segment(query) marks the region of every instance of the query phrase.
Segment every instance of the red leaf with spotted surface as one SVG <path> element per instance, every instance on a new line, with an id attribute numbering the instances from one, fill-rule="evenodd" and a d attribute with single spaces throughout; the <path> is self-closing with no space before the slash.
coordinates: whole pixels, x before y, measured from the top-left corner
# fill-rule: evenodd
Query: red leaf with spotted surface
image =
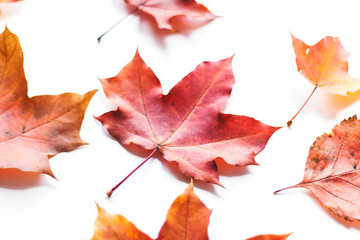
<path id="1" fill-rule="evenodd" d="M 142 149 L 153 150 L 151 156 L 158 151 L 167 161 L 176 162 L 181 172 L 195 179 L 220 185 L 217 167 L 214 159 L 221 158 L 230 165 L 241 166 L 256 164 L 254 157 L 263 150 L 272 134 L 280 128 L 269 126 L 250 117 L 221 113 L 227 102 L 231 92 L 234 81 L 231 64 L 232 57 L 216 62 L 204 62 L 197 67 L 170 90 L 169 94 L 164 95 L 160 82 L 150 68 L 146 65 L 137 52 L 132 61 L 120 71 L 116 77 L 100 80 L 107 98 L 117 106 L 117 110 L 108 112 L 97 118 L 114 138 L 120 143 L 126 145 L 133 143 Z"/>
<path id="2" fill-rule="evenodd" d="M 304 178 L 302 182 L 294 186 L 283 189 L 281 190 L 298 187 L 303 187 L 311 191 L 316 198 L 327 208 L 337 216 L 346 220 L 351 221 L 355 220 L 360 221 L 360 173 L 359 169 L 360 153 L 360 121 L 354 116 L 346 120 L 342 121 L 340 125 L 336 125 L 330 134 L 324 134 L 315 141 L 310 149 L 306 164 Z"/>
<path id="3" fill-rule="evenodd" d="M 86 143 L 82 141 L 79 135 L 80 130 L 85 111 L 95 91 L 91 91 L 83 95 L 72 93 L 66 93 L 54 96 L 47 95 L 37 96 L 29 98 L 27 94 L 28 89 L 23 67 L 24 60 L 22 50 L 18 38 L 6 28 L 0 36 L 0 153 L 0 168 L 16 168 L 23 171 L 38 172 L 44 173 L 53 176 L 48 159 L 60 152 L 70 151 Z"/>

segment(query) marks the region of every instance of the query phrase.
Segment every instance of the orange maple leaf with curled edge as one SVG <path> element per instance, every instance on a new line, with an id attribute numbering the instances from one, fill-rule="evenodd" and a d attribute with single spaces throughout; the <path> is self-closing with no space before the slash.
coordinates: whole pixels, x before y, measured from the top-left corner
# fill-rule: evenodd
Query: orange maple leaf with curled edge
<path id="1" fill-rule="evenodd" d="M 166 220 L 161 229 L 156 240 L 208 240 L 208 227 L 210 216 L 212 211 L 205 206 L 193 191 L 193 185 L 191 180 L 191 182 L 185 191 L 174 200 L 168 211 Z M 149 236 L 141 231 L 131 222 L 121 215 L 111 215 L 99 206 L 98 206 L 98 215 L 95 221 L 94 235 L 91 240 L 153 240 Z M 261 235 L 247 240 L 285 240 L 290 234 L 285 235 Z"/>
<path id="2" fill-rule="evenodd" d="M 70 151 L 86 143 L 82 141 L 79 134 L 84 114 L 89 102 L 94 94 L 96 90 L 91 91 L 83 95 L 72 93 L 66 93 L 54 96 L 46 95 L 29 98 L 27 94 L 28 89 L 23 67 L 23 53 L 17 36 L 5 28 L 4 32 L 0 35 L 0 153 L 0 168 L 16 168 L 23 171 L 39 172 L 54 176 L 50 168 L 49 159 L 58 153 L 66 151 Z"/>
<path id="3" fill-rule="evenodd" d="M 348 71 L 348 65 L 349 55 L 340 42 L 339 38 L 327 36 L 311 47 L 292 35 L 293 47 L 295 52 L 298 71 L 315 86 L 314 89 L 304 104 L 291 120 L 288 122 L 288 126 L 292 125 L 292 121 L 302 109 L 318 87 L 319 87 L 332 94 L 344 95 L 345 96 L 350 92 L 354 92 L 360 89 L 360 79 L 351 77 Z"/>
<path id="4" fill-rule="evenodd" d="M 248 240 L 284 240 L 288 238 L 291 234 L 278 235 L 268 234 L 266 235 L 260 235 L 247 239 Z"/>
<path id="5" fill-rule="evenodd" d="M 351 221 L 355 220 L 360 221 L 360 137 L 360 121 L 354 116 L 346 120 L 342 121 L 340 125 L 336 125 L 330 134 L 324 134 L 316 139 L 310 149 L 306 164 L 304 178 L 302 182 L 296 185 L 276 191 L 275 194 L 283 190 L 298 187 L 303 187 L 311 191 L 316 198 L 327 208 L 337 216 L 346 220 Z"/>
<path id="6" fill-rule="evenodd" d="M 254 157 L 263 150 L 272 134 L 280 128 L 269 126 L 250 117 L 220 113 L 224 108 L 229 97 L 234 83 L 234 78 L 231 65 L 232 57 L 216 62 L 203 62 L 171 89 L 168 95 L 164 95 L 160 82 L 150 68 L 145 63 L 137 52 L 131 62 L 123 68 L 117 76 L 101 80 L 104 91 L 109 100 L 117 106 L 117 110 L 106 113 L 97 118 L 114 138 L 120 143 L 127 145 L 134 143 L 140 148 L 153 151 L 143 163 L 159 151 L 163 158 L 172 162 L 176 162 L 181 172 L 195 179 L 220 185 L 217 167 L 215 162 L 215 158 L 221 158 L 230 165 L 241 166 L 256 164 Z M 109 192 L 109 197 L 116 188 L 121 182 Z"/>

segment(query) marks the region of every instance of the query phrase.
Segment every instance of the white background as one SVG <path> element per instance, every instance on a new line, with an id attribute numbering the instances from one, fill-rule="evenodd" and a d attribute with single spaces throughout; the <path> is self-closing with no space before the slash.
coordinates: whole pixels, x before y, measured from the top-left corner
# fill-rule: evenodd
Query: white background
<path id="1" fill-rule="evenodd" d="M 0 5 L 3 15 L 1 21 L 2 29 L 7 24 L 8 28 L 19 37 L 24 53 L 25 61 L 24 65 L 30 96 L 68 92 L 84 93 L 93 89 L 99 89 L 88 107 L 82 127 L 81 137 L 90 144 L 69 153 L 61 153 L 50 160 L 52 169 L 58 181 L 42 174 L 24 173 L 14 170 L 0 170 L 0 239 L 11 240 L 33 239 L 40 240 L 89 240 L 93 234 L 93 224 L 97 214 L 95 201 L 109 212 L 122 214 L 150 236 L 156 238 L 172 202 L 188 185 L 190 179 L 178 173 L 175 168 L 156 157 L 149 161 L 116 191 L 111 199 L 106 198 L 106 191 L 124 177 L 145 158 L 129 152 L 114 140 L 93 117 L 115 108 L 106 100 L 98 79 L 113 76 L 132 59 L 137 47 L 144 60 L 154 71 L 160 80 L 166 93 L 183 77 L 203 61 L 216 61 L 234 55 L 233 66 L 236 82 L 228 105 L 224 112 L 250 116 L 273 126 L 282 126 L 294 115 L 313 89 L 312 85 L 297 72 L 290 32 L 307 43 L 314 44 L 327 35 L 338 36 L 350 54 L 349 73 L 360 78 L 360 18 L 358 1 L 333 1 L 325 0 L 279 1 L 201 0 L 213 13 L 221 17 L 197 29 L 184 33 L 172 33 L 156 30 L 150 18 L 131 15 L 97 44 L 96 38 L 129 12 L 122 0 L 26 0 L 18 3 Z M 241 168 L 219 166 L 220 180 L 226 188 L 195 182 L 194 191 L 209 208 L 213 209 L 208 230 L 210 240 L 227 240 L 244 239 L 260 234 L 283 234 L 293 232 L 288 240 L 335 239 L 360 239 L 360 225 L 346 223 L 336 218 L 324 208 L 304 189 L 293 189 L 274 196 L 272 191 L 298 183 L 302 180 L 308 149 L 316 138 L 324 132 L 328 132 L 343 119 L 359 113 L 360 106 L 359 95 L 349 98 L 330 95 L 319 89 L 295 121 L 291 129 L 284 127 L 275 133 L 264 150 L 255 158 L 260 165 Z"/>

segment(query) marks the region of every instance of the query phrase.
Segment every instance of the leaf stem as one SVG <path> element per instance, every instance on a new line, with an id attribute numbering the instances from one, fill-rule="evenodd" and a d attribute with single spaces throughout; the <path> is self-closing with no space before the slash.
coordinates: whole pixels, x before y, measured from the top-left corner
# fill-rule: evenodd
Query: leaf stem
<path id="1" fill-rule="evenodd" d="M 294 116 L 293 116 L 291 120 L 287 122 L 287 126 L 289 127 L 293 124 L 292 123 L 296 116 L 297 116 L 307 103 L 311 97 L 314 93 L 318 86 L 315 86 L 313 90 L 310 95 L 302 106 Z"/>
<path id="2" fill-rule="evenodd" d="M 280 189 L 276 191 L 275 190 L 273 194 L 275 195 L 280 192 L 286 190 L 299 187 L 302 187 L 300 186 L 304 184 L 301 183 L 291 186 Z"/>
<path id="3" fill-rule="evenodd" d="M 129 14 L 122 18 L 111 27 L 100 36 L 97 39 L 98 43 L 100 43 L 101 39 L 109 32 L 119 24 L 126 19 L 126 18 L 134 13 L 140 9 L 136 8 L 134 10 L 129 13 Z"/>
<path id="4" fill-rule="evenodd" d="M 136 171 L 144 164 L 157 152 L 160 147 L 160 145 L 158 145 L 150 154 L 145 160 L 132 171 L 122 180 L 110 190 L 106 192 L 108 193 L 107 194 L 108 198 L 110 198 L 114 191 L 124 182 Z"/>

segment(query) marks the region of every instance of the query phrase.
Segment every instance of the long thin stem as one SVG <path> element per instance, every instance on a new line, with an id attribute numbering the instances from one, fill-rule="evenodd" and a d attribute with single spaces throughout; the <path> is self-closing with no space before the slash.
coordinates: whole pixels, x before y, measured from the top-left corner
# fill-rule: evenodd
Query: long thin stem
<path id="1" fill-rule="evenodd" d="M 291 120 L 287 122 L 287 126 L 289 127 L 291 126 L 293 121 L 300 112 L 302 110 L 309 100 L 314 93 L 317 88 L 317 87 L 316 85 L 310 95 L 302 106 L 294 116 L 293 116 Z"/>
<path id="2" fill-rule="evenodd" d="M 305 185 L 302 183 L 300 183 L 289 187 L 283 188 L 278 190 L 273 193 L 275 195 L 281 191 L 282 191 L 294 188 L 301 187 L 301 185 Z"/>
<path id="3" fill-rule="evenodd" d="M 100 36 L 97 38 L 98 44 L 104 36 L 119 24 L 123 21 L 129 16 L 136 12 L 137 10 L 138 12 L 138 8 L 135 8 L 134 10 L 124 17 L 122 18 L 111 27 Z"/>
<path id="4" fill-rule="evenodd" d="M 110 198 L 114 191 L 124 182 L 135 172 L 144 164 L 157 152 L 160 146 L 157 146 L 143 162 L 139 165 L 132 171 L 122 180 L 110 190 L 107 192 L 107 196 Z"/>

